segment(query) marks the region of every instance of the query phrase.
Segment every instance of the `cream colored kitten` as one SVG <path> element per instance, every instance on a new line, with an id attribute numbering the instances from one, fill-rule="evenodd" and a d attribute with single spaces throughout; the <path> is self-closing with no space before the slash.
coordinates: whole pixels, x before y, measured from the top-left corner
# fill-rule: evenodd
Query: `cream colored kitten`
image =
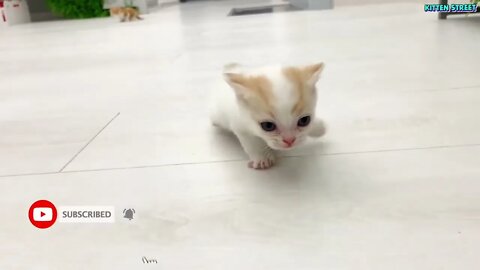
<path id="1" fill-rule="evenodd" d="M 249 167 L 256 169 L 267 169 L 275 163 L 275 154 L 273 150 L 289 150 L 302 143 L 307 136 L 320 137 L 325 133 L 325 127 L 322 120 L 316 118 L 315 111 L 317 96 L 316 84 L 324 67 L 323 63 L 311 65 L 300 67 L 266 67 L 258 69 L 245 69 L 238 65 L 232 64 L 225 67 L 224 72 L 224 78 L 231 87 L 231 91 L 220 91 L 215 97 L 211 113 L 211 121 L 216 126 L 233 132 L 238 138 L 243 148 L 250 158 Z"/>
<path id="2" fill-rule="evenodd" d="M 133 7 L 111 7 L 110 12 L 111 16 L 118 16 L 121 20 L 121 22 L 137 20 L 142 20 L 144 19 L 140 17 L 138 9 L 137 9 Z"/>

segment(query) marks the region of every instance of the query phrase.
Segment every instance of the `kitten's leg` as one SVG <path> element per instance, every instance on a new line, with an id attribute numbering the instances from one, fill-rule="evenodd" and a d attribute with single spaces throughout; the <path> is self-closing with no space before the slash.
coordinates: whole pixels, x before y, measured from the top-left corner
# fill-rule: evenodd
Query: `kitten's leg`
<path id="1" fill-rule="evenodd" d="M 121 17 L 121 22 L 125 22 L 126 21 L 126 17 L 127 16 L 123 15 Z"/>
<path id="2" fill-rule="evenodd" d="M 311 125 L 312 125 L 311 129 L 308 135 L 312 137 L 319 137 L 323 136 L 326 132 L 326 127 L 324 121 L 318 118 L 315 118 Z"/>
<path id="3" fill-rule="evenodd" d="M 248 163 L 248 167 L 255 169 L 267 169 L 274 165 L 275 159 L 275 155 L 272 149 L 261 139 L 257 137 L 243 133 L 236 133 L 237 136 L 244 150 L 248 155 L 250 159 Z"/>
<path id="4" fill-rule="evenodd" d="M 220 111 L 215 108 L 211 107 L 213 108 L 210 108 L 210 120 L 213 126 L 226 130 L 230 130 L 228 123 L 228 119 L 223 115 L 220 113 Z"/>

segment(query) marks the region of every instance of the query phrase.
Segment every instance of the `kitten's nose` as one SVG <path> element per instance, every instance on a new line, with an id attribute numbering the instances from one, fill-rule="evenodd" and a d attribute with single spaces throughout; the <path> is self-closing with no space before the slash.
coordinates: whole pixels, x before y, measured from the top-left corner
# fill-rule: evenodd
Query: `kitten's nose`
<path id="1" fill-rule="evenodd" d="M 292 146 L 296 139 L 295 137 L 291 137 L 287 138 L 283 138 L 283 142 L 289 146 L 289 147 Z"/>

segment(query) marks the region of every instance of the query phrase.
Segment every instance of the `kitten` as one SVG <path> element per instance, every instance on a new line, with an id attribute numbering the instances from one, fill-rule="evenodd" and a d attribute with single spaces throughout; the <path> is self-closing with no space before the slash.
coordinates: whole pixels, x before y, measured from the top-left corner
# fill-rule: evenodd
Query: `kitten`
<path id="1" fill-rule="evenodd" d="M 110 9 L 111 16 L 119 16 L 121 20 L 121 22 L 130 21 L 132 21 L 136 19 L 141 20 L 143 20 L 144 19 L 139 16 L 139 12 L 136 8 L 130 7 L 114 7 Z"/>
<path id="2" fill-rule="evenodd" d="M 233 132 L 238 138 L 244 150 L 248 155 L 250 159 L 248 166 L 255 169 L 266 169 L 274 165 L 275 159 L 274 150 L 289 150 L 304 142 L 307 136 L 316 137 L 323 136 L 326 130 L 323 121 L 315 117 L 317 95 L 316 84 L 324 67 L 323 62 L 313 65 L 298 67 L 268 67 L 255 70 L 242 70 L 241 66 L 234 64 L 227 65 L 224 69 L 224 78 L 233 90 L 220 92 L 215 97 L 211 113 L 211 120 L 213 125 Z"/>

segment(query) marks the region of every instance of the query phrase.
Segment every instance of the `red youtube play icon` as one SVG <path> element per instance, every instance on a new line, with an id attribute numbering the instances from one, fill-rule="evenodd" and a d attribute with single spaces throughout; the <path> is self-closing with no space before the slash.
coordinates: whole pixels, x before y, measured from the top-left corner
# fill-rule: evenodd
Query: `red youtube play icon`
<path id="1" fill-rule="evenodd" d="M 36 227 L 41 229 L 45 229 L 51 227 L 55 223 L 57 216 L 57 212 L 56 208 L 52 202 L 45 200 L 39 200 L 32 204 L 30 208 L 28 213 L 30 222 Z"/>

